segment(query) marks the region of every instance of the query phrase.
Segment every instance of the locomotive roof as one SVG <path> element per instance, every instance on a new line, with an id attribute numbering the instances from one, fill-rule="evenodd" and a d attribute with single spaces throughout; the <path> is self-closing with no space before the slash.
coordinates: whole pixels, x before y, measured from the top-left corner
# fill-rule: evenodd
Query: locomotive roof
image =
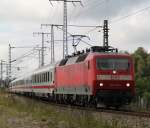
<path id="1" fill-rule="evenodd" d="M 92 52 L 91 55 L 103 55 L 101 56 L 106 55 L 110 55 L 108 56 L 112 55 L 123 56 L 131 56 L 129 54 L 123 53 L 117 53 L 109 52 L 111 53 L 107 52 L 109 53 L 103 52 L 99 53 L 101 52 Z"/>
<path id="2" fill-rule="evenodd" d="M 122 53 L 110 52 L 89 52 L 87 53 L 81 54 L 73 56 L 63 59 L 56 64 L 56 66 L 61 66 L 68 65 L 76 63 L 81 62 L 85 60 L 87 60 L 85 59 L 89 57 L 87 56 L 92 56 L 90 57 L 97 56 L 109 56 L 113 55 L 114 57 L 114 55 L 124 57 L 129 57 L 130 55 Z"/>

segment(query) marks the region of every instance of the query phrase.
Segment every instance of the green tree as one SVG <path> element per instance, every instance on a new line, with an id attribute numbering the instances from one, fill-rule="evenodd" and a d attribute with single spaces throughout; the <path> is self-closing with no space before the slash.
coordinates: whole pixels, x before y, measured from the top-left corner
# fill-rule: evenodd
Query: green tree
<path id="1" fill-rule="evenodd" d="M 150 92 L 145 92 L 143 97 L 144 97 L 145 102 L 146 104 L 146 108 L 149 109 L 150 107 Z"/>
<path id="2" fill-rule="evenodd" d="M 148 55 L 147 51 L 143 48 L 141 47 L 139 47 L 135 52 L 134 54 L 139 55 L 144 59 L 146 59 Z"/>

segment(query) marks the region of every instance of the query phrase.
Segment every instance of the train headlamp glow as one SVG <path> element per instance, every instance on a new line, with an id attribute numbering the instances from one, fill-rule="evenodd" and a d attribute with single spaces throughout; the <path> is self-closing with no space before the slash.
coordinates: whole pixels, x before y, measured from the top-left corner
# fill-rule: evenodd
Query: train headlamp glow
<path id="1" fill-rule="evenodd" d="M 103 85 L 103 83 L 102 83 L 99 84 L 101 88 Z"/>
<path id="2" fill-rule="evenodd" d="M 114 69 L 113 72 L 113 74 L 116 74 L 117 73 Z"/>
<path id="3" fill-rule="evenodd" d="M 127 83 L 126 86 L 129 87 L 130 87 L 130 83 Z"/>

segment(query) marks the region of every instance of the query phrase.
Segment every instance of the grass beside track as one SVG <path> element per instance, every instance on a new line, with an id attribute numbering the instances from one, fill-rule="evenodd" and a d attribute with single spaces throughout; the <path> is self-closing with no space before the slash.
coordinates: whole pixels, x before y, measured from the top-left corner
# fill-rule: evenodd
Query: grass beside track
<path id="1" fill-rule="evenodd" d="M 0 128 L 132 128 L 130 124 L 130 127 L 127 122 L 124 122 L 120 120 L 120 118 L 116 119 L 116 118 L 107 119 L 104 118 L 100 115 L 96 115 L 90 112 L 76 110 L 72 110 L 68 108 L 67 110 L 60 110 L 60 108 L 48 105 L 31 99 L 21 98 L 17 97 L 17 96 L 6 93 L 4 90 L 0 90 Z"/>

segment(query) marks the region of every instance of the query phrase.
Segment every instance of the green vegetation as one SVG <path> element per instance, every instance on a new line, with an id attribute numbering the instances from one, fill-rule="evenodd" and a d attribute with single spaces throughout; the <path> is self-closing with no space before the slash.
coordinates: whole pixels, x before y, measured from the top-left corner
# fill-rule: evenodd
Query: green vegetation
<path id="1" fill-rule="evenodd" d="M 128 124 L 128 121 L 132 120 L 131 119 L 127 119 L 123 117 L 114 117 L 110 114 L 107 115 L 103 114 L 89 112 L 76 110 L 73 110 L 69 108 L 67 110 L 59 107 L 55 107 L 47 104 L 41 103 L 39 101 L 35 101 L 35 100 L 22 97 L 15 96 L 10 94 L 8 94 L 2 91 L 0 91 L 0 128 L 132 128 L 132 123 Z M 138 122 L 140 121 L 135 121 Z M 140 127 L 135 127 L 138 128 Z"/>
<path id="2" fill-rule="evenodd" d="M 139 106 L 143 108 L 144 106 L 146 109 L 150 109 L 150 53 L 147 52 L 144 48 L 140 47 L 132 54 L 132 55 L 134 59 L 135 67 L 135 75 L 136 85 L 137 101 L 139 104 Z"/>

